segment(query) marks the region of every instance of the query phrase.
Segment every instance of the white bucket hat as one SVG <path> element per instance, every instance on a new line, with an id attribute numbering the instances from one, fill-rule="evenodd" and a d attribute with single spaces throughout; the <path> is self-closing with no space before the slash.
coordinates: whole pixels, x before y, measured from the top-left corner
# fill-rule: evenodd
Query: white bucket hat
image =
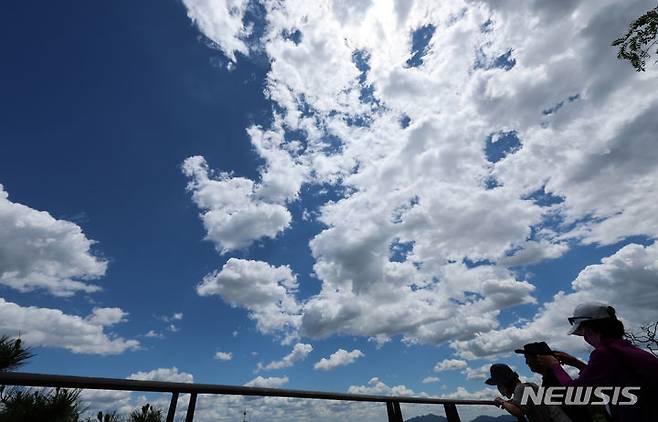
<path id="1" fill-rule="evenodd" d="M 610 318 L 614 315 L 614 310 L 611 314 L 609 305 L 599 302 L 588 302 L 577 305 L 572 316 L 567 319 L 572 326 L 568 333 L 571 335 L 583 335 L 583 331 L 581 325 L 581 323 L 585 321 L 598 320 Z"/>

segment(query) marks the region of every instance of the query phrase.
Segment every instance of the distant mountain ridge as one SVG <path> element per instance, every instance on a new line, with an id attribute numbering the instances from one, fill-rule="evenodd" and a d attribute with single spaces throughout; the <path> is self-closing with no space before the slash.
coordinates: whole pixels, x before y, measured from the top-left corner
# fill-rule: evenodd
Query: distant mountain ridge
<path id="1" fill-rule="evenodd" d="M 509 415 L 501 415 L 496 417 L 483 415 L 479 416 L 471 421 L 472 422 L 516 422 L 517 418 L 513 416 Z"/>
<path id="2" fill-rule="evenodd" d="M 516 422 L 516 418 L 510 415 L 503 415 L 495 417 L 482 415 L 475 418 L 470 422 Z M 447 422 L 447 418 L 443 416 L 439 416 L 434 414 L 426 414 L 428 415 L 419 416 L 411 418 L 406 420 L 406 422 Z"/>

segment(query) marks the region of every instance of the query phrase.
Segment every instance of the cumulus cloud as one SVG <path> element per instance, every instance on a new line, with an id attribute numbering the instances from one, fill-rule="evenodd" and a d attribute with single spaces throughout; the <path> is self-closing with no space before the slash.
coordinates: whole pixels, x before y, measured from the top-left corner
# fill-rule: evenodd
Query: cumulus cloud
<path id="1" fill-rule="evenodd" d="M 459 370 L 468 368 L 468 364 L 466 361 L 457 359 L 445 359 L 442 361 L 437 363 L 434 368 L 434 372 L 440 372 L 450 370 Z"/>
<path id="2" fill-rule="evenodd" d="M 490 375 L 490 364 L 486 364 L 476 368 L 467 368 L 464 372 L 467 380 L 483 379 L 481 380 L 487 379 Z"/>
<path id="3" fill-rule="evenodd" d="M 95 308 L 91 315 L 85 318 L 75 315 L 65 314 L 61 310 L 31 306 L 27 307 L 0 298 L 0 332 L 19 332 L 26 343 L 32 346 L 61 347 L 76 353 L 109 355 L 123 353 L 124 351 L 137 349 L 140 343 L 136 340 L 127 340 L 105 332 L 105 328 L 123 321 L 127 314 L 118 308 Z"/>
<path id="4" fill-rule="evenodd" d="M 327 371 L 332 370 L 338 367 L 349 365 L 359 358 L 365 356 L 359 349 L 355 349 L 349 352 L 343 349 L 339 349 L 328 357 L 330 358 L 323 358 L 314 365 L 314 369 Z"/>
<path id="5" fill-rule="evenodd" d="M 289 380 L 287 376 L 279 377 L 265 377 L 259 376 L 244 384 L 245 386 L 250 387 L 275 388 L 280 387 L 288 382 Z"/>
<path id="6" fill-rule="evenodd" d="M 236 52 L 248 56 L 249 48 L 245 40 L 251 30 L 244 24 L 243 20 L 249 4 L 249 0 L 182 0 L 188 11 L 188 16 L 210 40 L 217 45 L 231 61 L 236 62 Z"/>
<path id="7" fill-rule="evenodd" d="M 82 390 L 80 394 L 80 399 L 86 408 L 90 410 L 90 417 L 95 417 L 97 412 L 101 411 L 105 414 L 116 412 L 121 415 L 127 415 L 135 409 L 136 405 L 132 392 L 128 391 L 100 390 Z"/>
<path id="8" fill-rule="evenodd" d="M 86 320 L 93 325 L 108 326 L 123 322 L 125 322 L 128 314 L 119 308 L 100 308 L 96 307 L 92 309 L 92 314 L 87 317 Z"/>
<path id="9" fill-rule="evenodd" d="M 202 296 L 219 295 L 232 306 L 246 308 L 249 312 L 249 317 L 255 320 L 260 331 L 265 333 L 294 331 L 298 328 L 300 321 L 300 306 L 294 296 L 297 290 L 298 286 L 296 277 L 288 266 L 274 267 L 264 262 L 240 259 L 230 258 L 223 267 L 221 271 L 216 271 L 207 275 L 197 287 L 198 294 Z"/>
<path id="10" fill-rule="evenodd" d="M 544 303 L 533 319 L 519 326 L 510 326 L 500 329 L 485 332 L 472 339 L 451 342 L 451 344 L 458 354 L 466 358 L 473 358 L 505 353 L 526 343 L 545 340 L 555 349 L 577 350 L 582 351 L 588 349 L 581 337 L 566 335 L 569 327 L 566 317 L 572 314 L 579 302 L 598 301 L 611 304 L 615 307 L 620 317 L 628 328 L 637 327 L 644 323 L 655 320 L 655 304 L 658 299 L 658 244 L 655 242 L 647 246 L 629 244 L 610 256 L 602 259 L 600 264 L 591 265 L 582 270 L 571 284 L 572 292 L 560 292 L 554 296 L 552 300 Z"/>
<path id="11" fill-rule="evenodd" d="M 423 379 L 422 382 L 424 384 L 436 383 L 440 381 L 441 380 L 437 377 L 429 376 Z"/>
<path id="12" fill-rule="evenodd" d="M 369 380 L 367 385 L 363 385 L 359 386 L 353 385 L 348 388 L 348 393 L 355 394 L 385 395 L 405 396 L 428 396 L 424 393 L 416 394 L 413 390 L 403 385 L 389 386 L 382 381 L 379 377 L 374 377 Z"/>
<path id="13" fill-rule="evenodd" d="M 218 178 L 214 179 L 209 176 L 209 170 L 203 157 L 196 156 L 187 158 L 183 164 L 183 171 L 191 180 L 187 188 L 193 193 L 193 199 L 202 212 L 201 217 L 207 232 L 207 239 L 215 243 L 217 251 L 223 254 L 230 251 L 247 247 L 254 241 L 263 237 L 273 238 L 288 226 L 291 220 L 291 215 L 285 206 L 265 201 L 258 196 L 258 186 L 248 179 L 237 177 L 232 177 L 225 173 L 220 174 Z"/>
<path id="14" fill-rule="evenodd" d="M 132 374 L 127 378 L 133 380 L 156 381 L 161 381 L 185 383 L 191 383 L 195 380 L 192 374 L 184 372 L 179 372 L 178 368 L 174 367 L 169 368 L 159 368 L 149 371 L 140 371 Z"/>
<path id="15" fill-rule="evenodd" d="M 285 356 L 281 360 L 277 361 L 273 361 L 266 365 L 258 364 L 258 369 L 271 370 L 286 368 L 293 366 L 296 362 L 303 361 L 308 356 L 313 349 L 312 345 L 303 343 L 299 343 L 294 346 L 292 352 Z"/>
<path id="16" fill-rule="evenodd" d="M 216 354 L 214 356 L 215 359 L 222 361 L 229 361 L 233 359 L 233 354 L 230 352 L 216 352 Z"/>
<path id="17" fill-rule="evenodd" d="M 195 201 L 201 210 L 208 237 L 221 253 L 246 247 L 261 237 L 274 237 L 291 224 L 287 204 L 298 197 L 302 185 L 329 187 L 339 197 L 312 210 L 324 227 L 310 242 L 316 276 L 322 283 L 322 290 L 294 308 L 300 334 L 315 338 L 339 334 L 367 336 L 382 342 L 399 335 L 407 344 L 450 342 L 477 347 L 473 354 L 488 353 L 488 340 L 477 333 L 500 332 L 500 310 L 535 302 L 533 283 L 510 269 L 561 257 L 571 248 L 592 244 L 611 244 L 635 235 L 658 237 L 658 219 L 653 202 L 658 193 L 656 126 L 658 72 L 655 68 L 637 75 L 627 63 L 618 61 L 610 44 L 646 6 L 642 1 L 553 3 L 467 0 L 450 2 L 417 1 L 407 5 L 392 1 L 347 3 L 331 1 L 308 2 L 290 0 L 263 4 L 265 31 L 259 41 L 271 65 L 265 95 L 276 105 L 271 127 L 249 127 L 250 141 L 264 162 L 258 182 L 224 174 L 212 178 L 201 157 L 191 157 L 184 165 Z M 497 160 L 488 160 L 487 147 L 499 147 L 504 132 L 518 137 L 518 146 Z M 423 49 L 413 52 L 413 32 L 429 25 L 437 28 Z M 563 311 L 576 297 L 566 292 L 554 300 L 568 305 L 543 305 L 534 321 L 551 311 Z M 509 327 L 500 347 L 532 337 L 524 327 Z M 224 3 L 195 3 L 193 14 L 213 17 Z M 210 19 L 198 27 L 208 36 L 225 29 Z M 219 46 L 230 59 L 235 48 Z M 412 65 L 409 59 L 418 52 L 421 60 Z M 231 229 L 249 221 L 239 233 Z M 298 30 L 297 41 L 288 35 Z"/>
<path id="18" fill-rule="evenodd" d="M 88 282 L 104 276 L 107 268 L 107 261 L 94 255 L 91 250 L 95 242 L 86 237 L 81 227 L 69 221 L 56 219 L 45 211 L 39 211 L 22 204 L 11 202 L 4 188 L 0 183 L 0 283 L 22 292 L 27 292 L 42 289 L 56 296 L 71 296 L 77 292 L 89 293 L 99 291 L 100 287 Z"/>

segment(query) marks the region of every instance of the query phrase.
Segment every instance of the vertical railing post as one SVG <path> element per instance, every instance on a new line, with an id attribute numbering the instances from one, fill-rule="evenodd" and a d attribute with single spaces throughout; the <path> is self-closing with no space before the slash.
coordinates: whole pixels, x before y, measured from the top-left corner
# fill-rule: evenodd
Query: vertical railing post
<path id="1" fill-rule="evenodd" d="M 197 393 L 191 393 L 190 396 L 185 422 L 193 422 L 194 415 L 196 402 L 197 398 Z"/>
<path id="2" fill-rule="evenodd" d="M 461 422 L 460 419 L 457 409 L 456 405 L 453 403 L 445 403 L 444 406 L 446 417 L 448 422 Z"/>
<path id="3" fill-rule="evenodd" d="M 173 392 L 172 395 L 167 415 L 166 420 L 166 422 L 173 422 L 174 420 L 175 413 L 179 394 L 178 392 Z"/>
<path id="4" fill-rule="evenodd" d="M 388 420 L 390 422 L 403 422 L 400 406 L 399 402 L 395 401 L 386 401 Z"/>

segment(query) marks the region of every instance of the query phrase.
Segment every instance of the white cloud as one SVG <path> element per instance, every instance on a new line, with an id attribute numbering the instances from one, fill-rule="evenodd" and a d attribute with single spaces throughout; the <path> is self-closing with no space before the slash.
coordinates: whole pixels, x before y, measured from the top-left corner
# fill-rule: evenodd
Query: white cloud
<path id="1" fill-rule="evenodd" d="M 128 314 L 119 308 L 100 308 L 96 307 L 92 309 L 92 314 L 85 319 L 90 323 L 94 325 L 105 326 L 109 326 L 114 325 L 118 323 L 125 322 Z"/>
<path id="2" fill-rule="evenodd" d="M 45 211 L 38 211 L 22 204 L 11 202 L 8 198 L 8 194 L 0 183 L 0 283 L 22 292 L 28 292 L 43 289 L 56 296 L 71 296 L 77 292 L 93 293 L 101 289 L 88 281 L 104 277 L 108 262 L 92 254 L 91 249 L 95 242 L 87 238 L 79 226 L 69 221 L 56 219 Z"/>
<path id="3" fill-rule="evenodd" d="M 365 355 L 359 350 L 355 349 L 349 352 L 343 349 L 339 349 L 328 357 L 330 358 L 323 358 L 314 365 L 314 369 L 319 370 L 324 370 L 326 371 L 335 369 L 335 368 L 348 365 L 352 363 L 357 359 Z"/>
<path id="4" fill-rule="evenodd" d="M 97 412 L 101 411 L 105 414 L 110 414 L 114 412 L 120 417 L 125 418 L 134 410 L 138 409 L 148 402 L 153 406 L 166 411 L 169 405 L 169 399 L 163 397 L 164 395 L 152 396 L 148 398 L 143 395 L 137 395 L 133 392 L 127 391 L 99 390 L 82 390 L 80 396 L 81 401 L 86 409 L 83 416 L 95 419 Z M 157 381 L 180 382 L 189 383 L 193 382 L 193 377 L 190 373 L 181 372 L 175 367 L 170 368 L 160 368 L 150 371 L 139 371 L 128 376 L 127 379 L 136 380 Z M 178 409 L 184 409 L 189 401 L 189 395 L 182 395 L 178 401 Z"/>
<path id="5" fill-rule="evenodd" d="M 436 383 L 440 381 L 441 380 L 437 377 L 429 376 L 423 379 L 422 382 L 424 384 Z"/>
<path id="6" fill-rule="evenodd" d="M 259 364 L 258 369 L 271 370 L 286 368 L 293 366 L 296 362 L 303 361 L 310 354 L 313 349 L 312 345 L 303 343 L 299 343 L 294 346 L 292 352 L 285 356 L 281 360 L 277 361 L 273 361 L 268 364 L 263 366 Z"/>
<path id="7" fill-rule="evenodd" d="M 207 165 L 203 157 L 195 156 L 185 160 L 183 164 L 183 171 L 191 180 L 187 188 L 193 193 L 193 200 L 202 211 L 201 217 L 207 232 L 207 239 L 215 243 L 217 251 L 223 254 L 233 250 L 245 248 L 255 241 L 263 237 L 273 238 L 290 224 L 291 216 L 288 210 L 282 205 L 265 201 L 258 196 L 259 186 L 254 184 L 251 180 L 239 177 L 232 177 L 224 173 L 220 174 L 218 178 L 214 179 L 210 177 Z"/>
<path id="8" fill-rule="evenodd" d="M 434 368 L 434 372 L 440 372 L 450 370 L 459 370 L 468 368 L 468 364 L 466 361 L 457 359 L 445 359 L 442 361 L 437 363 Z"/>
<path id="9" fill-rule="evenodd" d="M 464 374 L 466 375 L 466 379 L 470 380 L 481 379 L 483 380 L 488 378 L 490 375 L 490 364 L 486 364 L 476 368 L 469 368 L 471 367 L 465 369 Z"/>
<path id="10" fill-rule="evenodd" d="M 470 340 L 455 341 L 451 344 L 458 354 L 466 358 L 473 358 L 509 352 L 515 348 L 530 342 L 543 340 L 548 342 L 553 349 L 582 350 L 588 349 L 585 343 L 580 337 L 565 335 L 569 328 L 566 316 L 571 315 L 577 304 L 589 301 L 599 301 L 613 305 L 627 328 L 637 327 L 646 322 L 655 320 L 655 303 L 658 303 L 658 242 L 647 246 L 629 244 L 610 256 L 602 259 L 600 264 L 591 265 L 582 270 L 571 285 L 573 291 L 569 293 L 560 292 L 553 297 L 552 301 L 544 303 L 533 319 L 520 326 L 511 326 L 483 333 Z"/>
<path id="11" fill-rule="evenodd" d="M 160 381 L 186 383 L 192 383 L 194 379 L 193 375 L 185 372 L 180 372 L 175 366 L 170 368 L 159 368 L 149 371 L 140 371 L 132 374 L 127 378 L 133 380 Z"/>
<path id="12" fill-rule="evenodd" d="M 188 11 L 188 16 L 199 28 L 231 61 L 236 62 L 236 52 L 248 55 L 250 49 L 245 41 L 251 30 L 242 22 L 249 3 L 249 0 L 182 0 Z"/>
<path id="13" fill-rule="evenodd" d="M 403 385 L 389 386 L 382 381 L 377 377 L 373 377 L 368 381 L 368 385 L 364 386 L 357 386 L 353 385 L 348 388 L 348 393 L 353 394 L 389 395 L 402 396 L 428 396 L 423 393 L 417 394 L 412 390 Z"/>
<path id="14" fill-rule="evenodd" d="M 289 380 L 287 376 L 279 377 L 265 377 L 259 376 L 243 385 L 251 387 L 275 388 L 280 387 L 288 382 Z"/>
<path id="15" fill-rule="evenodd" d="M 219 295 L 232 306 L 238 306 L 246 308 L 249 312 L 249 317 L 256 320 L 258 329 L 265 333 L 284 331 L 284 332 L 295 331 L 299 325 L 300 319 L 300 307 L 294 296 L 297 290 L 297 279 L 288 266 L 274 267 L 264 262 L 230 258 L 223 267 L 221 271 L 217 271 L 207 275 L 197 287 L 198 294 L 202 296 Z"/>
<path id="16" fill-rule="evenodd" d="M 233 359 L 233 354 L 230 352 L 223 352 L 219 351 L 221 352 L 216 352 L 216 354 L 214 356 L 215 359 L 222 361 L 229 361 Z"/>
<path id="17" fill-rule="evenodd" d="M 168 322 L 179 321 L 183 319 L 184 314 L 180 312 L 176 312 L 178 313 L 175 313 L 170 316 L 167 315 L 155 316 L 156 318 L 161 320 L 165 322 Z"/>
<path id="18" fill-rule="evenodd" d="M 658 67 L 638 75 L 627 63 L 618 61 L 610 44 L 647 6 L 640 1 L 574 1 L 567 5 L 541 2 L 417 1 L 407 6 L 393 1 L 348 3 L 329 1 L 307 2 L 291 0 L 265 4 L 266 31 L 260 41 L 271 64 L 265 93 L 277 108 L 271 126 L 248 128 L 251 143 L 264 162 L 258 182 L 225 174 L 212 178 L 200 156 L 189 158 L 184 167 L 209 237 L 220 252 L 243 248 L 263 237 L 273 238 L 291 224 L 286 204 L 298 198 L 301 186 L 329 187 L 341 197 L 312 210 L 324 227 L 310 242 L 321 291 L 293 308 L 301 334 L 315 338 L 339 334 L 366 336 L 384 342 L 396 335 L 408 343 L 438 343 L 447 341 L 476 347 L 474 355 L 530 338 L 553 324 L 510 327 L 499 344 L 477 333 L 500 332 L 500 310 L 534 302 L 532 284 L 507 268 L 562 257 L 570 248 L 590 244 L 611 244 L 633 235 L 658 236 L 658 216 L 654 211 L 658 188 L 658 146 L 656 142 Z M 487 137 L 513 130 L 519 138 L 519 150 L 494 163 L 486 159 Z M 421 67 L 408 67 L 412 31 L 428 23 L 439 28 L 430 41 Z M 196 3 L 193 13 L 213 17 L 224 3 Z M 549 310 L 563 313 L 580 296 L 564 295 Z M 516 65 L 508 69 L 492 66 L 508 50 Z M 540 191 L 562 199 L 551 204 L 542 203 Z M 365 73 L 354 60 L 360 53 L 370 67 Z M 247 230 L 232 230 L 242 225 L 226 223 L 232 218 L 249 223 Z M 299 29 L 302 42 L 294 42 L 284 35 Z M 198 25 L 210 38 L 220 28 Z M 411 119 L 408 128 L 399 124 L 403 113 Z M 491 31 L 483 32 L 480 27 L 490 19 Z M 369 88 L 374 102 L 360 95 Z M 541 307 L 536 322 L 547 311 Z"/>
<path id="19" fill-rule="evenodd" d="M 106 327 L 122 321 L 127 314 L 117 308 L 96 308 L 92 314 L 86 318 L 67 314 L 58 309 L 44 308 L 32 306 L 24 307 L 0 298 L 0 332 L 19 332 L 26 343 L 32 346 L 61 347 L 76 353 L 99 354 L 106 355 L 123 353 L 124 351 L 137 349 L 140 343 L 136 340 L 127 340 L 103 331 Z M 113 315 L 109 317 L 105 311 L 109 309 Z"/>
<path id="20" fill-rule="evenodd" d="M 149 330 L 144 336 L 148 338 L 164 338 L 164 335 L 155 331 L 156 330 Z"/>
<path id="21" fill-rule="evenodd" d="M 134 402 L 133 393 L 129 391 L 99 390 L 82 390 L 80 394 L 80 400 L 89 411 L 91 417 L 95 417 L 100 410 L 105 414 L 116 412 L 120 415 L 126 415 L 135 409 L 136 403 Z"/>

